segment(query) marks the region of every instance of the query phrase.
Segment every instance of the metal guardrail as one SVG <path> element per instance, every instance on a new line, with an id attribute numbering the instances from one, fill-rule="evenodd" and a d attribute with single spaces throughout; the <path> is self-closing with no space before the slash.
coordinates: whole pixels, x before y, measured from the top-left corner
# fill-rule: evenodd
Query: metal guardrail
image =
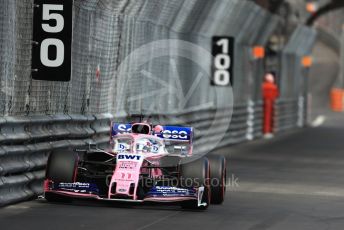
<path id="1" fill-rule="evenodd" d="M 63 148 L 72 148 L 84 146 L 88 143 L 96 143 L 100 145 L 105 145 L 109 139 L 109 134 L 110 120 L 113 116 L 109 114 L 102 114 L 93 116 L 71 115 L 40 116 L 32 117 L 7 117 L 0 120 L 0 198 L 0 206 L 19 201 L 29 199 L 42 193 L 42 183 L 45 173 L 44 173 L 48 155 L 53 150 Z"/>
<path id="2" fill-rule="evenodd" d="M 249 101 L 248 104 L 241 105 L 234 108 L 233 118 L 232 119 L 231 124 L 226 134 L 223 139 L 218 146 L 219 148 L 230 145 L 252 140 L 258 138 L 262 136 L 262 101 L 257 102 Z"/>
<path id="3" fill-rule="evenodd" d="M 305 104 L 305 100 L 303 100 L 303 96 L 299 98 L 287 99 L 281 99 L 276 101 L 275 105 L 274 126 L 274 130 L 276 133 L 281 132 L 286 130 L 304 126 L 306 122 L 306 110 L 304 104 Z"/>

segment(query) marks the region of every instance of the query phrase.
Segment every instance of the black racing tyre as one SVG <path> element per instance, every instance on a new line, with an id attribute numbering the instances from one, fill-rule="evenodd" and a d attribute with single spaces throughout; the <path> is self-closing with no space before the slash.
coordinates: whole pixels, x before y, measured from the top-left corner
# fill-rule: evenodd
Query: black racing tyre
<path id="1" fill-rule="evenodd" d="M 198 207 L 198 203 L 195 201 L 188 201 L 181 203 L 181 207 L 185 209 L 190 209 L 203 210 L 207 209 L 210 203 L 210 190 L 209 186 L 210 170 L 209 162 L 207 158 L 202 158 L 185 164 L 181 163 L 179 168 L 180 176 L 180 187 L 204 187 L 204 191 L 202 199 L 202 203 L 206 203 L 206 205 Z"/>
<path id="2" fill-rule="evenodd" d="M 78 160 L 78 156 L 75 152 L 68 150 L 62 150 L 58 151 L 54 151 L 49 155 L 46 171 L 46 179 L 53 181 L 55 183 L 65 182 L 66 183 L 71 183 L 75 182 L 76 177 Z M 55 194 L 50 192 L 45 192 L 45 198 L 50 202 L 70 202 L 71 198 Z"/>
<path id="3" fill-rule="evenodd" d="M 225 157 L 221 156 L 210 156 L 212 157 L 208 157 L 210 165 L 210 179 L 211 199 L 211 204 L 222 204 L 225 198 L 226 186 L 226 161 Z"/>
<path id="4" fill-rule="evenodd" d="M 50 155 L 48 159 L 47 167 L 46 172 L 46 179 L 52 180 L 55 184 L 56 183 L 62 182 L 69 183 L 75 182 L 76 176 L 77 171 L 78 157 L 77 153 L 74 152 L 69 150 L 62 150 L 60 151 L 53 151 Z"/>

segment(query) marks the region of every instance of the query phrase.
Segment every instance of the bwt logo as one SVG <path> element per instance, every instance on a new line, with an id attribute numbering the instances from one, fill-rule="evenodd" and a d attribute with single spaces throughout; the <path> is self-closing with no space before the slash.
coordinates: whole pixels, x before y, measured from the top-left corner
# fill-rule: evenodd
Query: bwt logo
<path id="1" fill-rule="evenodd" d="M 136 155 L 128 155 L 120 154 L 122 155 L 118 155 L 117 158 L 119 160 L 135 160 L 139 161 L 140 160 L 142 156 Z"/>
<path id="2" fill-rule="evenodd" d="M 188 133 L 185 131 L 179 131 L 175 130 L 171 131 L 170 130 L 167 130 L 163 131 L 163 138 L 172 139 L 187 139 L 188 137 Z"/>

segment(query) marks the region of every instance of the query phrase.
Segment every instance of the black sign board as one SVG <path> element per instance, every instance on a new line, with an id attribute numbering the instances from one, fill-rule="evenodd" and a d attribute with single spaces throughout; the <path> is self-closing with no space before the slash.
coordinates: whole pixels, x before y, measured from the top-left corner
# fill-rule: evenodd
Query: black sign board
<path id="1" fill-rule="evenodd" d="M 215 36 L 212 40 L 212 53 L 213 57 L 212 66 L 212 72 L 211 85 L 218 86 L 229 86 L 233 84 L 233 75 L 234 59 L 234 55 L 235 39 L 232 37 L 219 36 Z"/>
<path id="2" fill-rule="evenodd" d="M 34 5 L 33 36 L 32 59 L 32 77 L 34 80 L 55 81 L 70 81 L 71 75 L 71 54 L 72 30 L 73 0 L 34 0 Z"/>

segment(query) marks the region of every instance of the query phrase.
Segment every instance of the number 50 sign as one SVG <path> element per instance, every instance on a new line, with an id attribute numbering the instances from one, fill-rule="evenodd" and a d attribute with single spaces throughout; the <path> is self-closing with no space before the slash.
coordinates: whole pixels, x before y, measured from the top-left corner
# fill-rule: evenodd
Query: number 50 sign
<path id="1" fill-rule="evenodd" d="M 212 70 L 212 75 L 211 84 L 215 86 L 230 86 L 233 82 L 233 74 L 234 42 L 234 37 L 221 37 L 215 36 L 217 37 L 213 37 L 212 44 L 212 53 L 213 57 Z"/>
<path id="2" fill-rule="evenodd" d="M 34 80 L 59 81 L 70 81 L 71 71 L 71 53 L 72 31 L 73 0 L 34 0 L 34 14 L 32 60 L 32 70 L 33 68 L 32 76 Z"/>

